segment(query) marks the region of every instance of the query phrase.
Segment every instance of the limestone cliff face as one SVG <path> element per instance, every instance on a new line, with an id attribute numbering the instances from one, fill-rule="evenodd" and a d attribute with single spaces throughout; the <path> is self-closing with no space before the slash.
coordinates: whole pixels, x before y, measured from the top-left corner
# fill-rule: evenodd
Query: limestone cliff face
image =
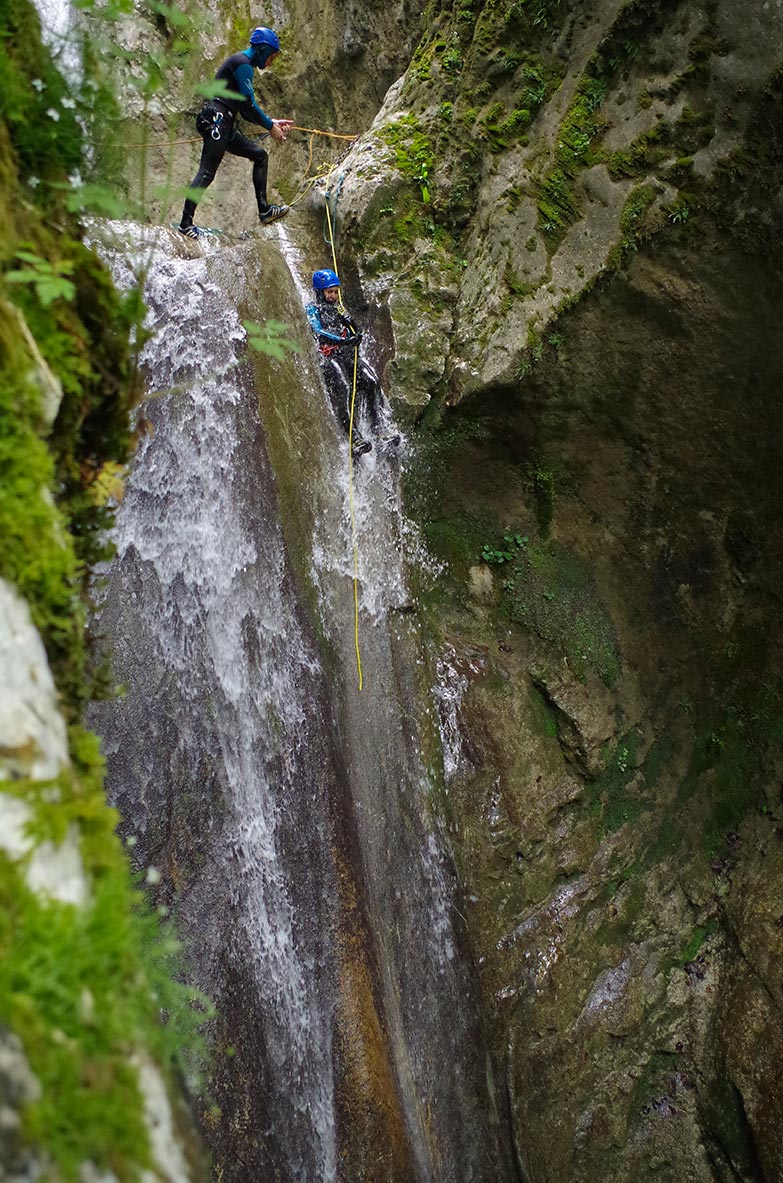
<path id="1" fill-rule="evenodd" d="M 429 8 L 422 42 L 366 135 L 341 165 L 337 211 L 343 266 L 360 278 L 388 353 L 388 387 L 401 402 L 428 408 L 418 422 L 419 456 L 409 475 L 409 496 L 448 572 L 423 597 L 459 703 L 451 722 L 462 737 L 448 784 L 465 905 L 506 1081 L 520 1177 L 533 1180 L 780 1179 L 780 997 L 771 966 L 781 952 L 780 652 L 776 634 L 782 554 L 775 523 L 780 497 L 780 272 L 780 6 L 658 3 L 576 5 L 540 3 Z"/>

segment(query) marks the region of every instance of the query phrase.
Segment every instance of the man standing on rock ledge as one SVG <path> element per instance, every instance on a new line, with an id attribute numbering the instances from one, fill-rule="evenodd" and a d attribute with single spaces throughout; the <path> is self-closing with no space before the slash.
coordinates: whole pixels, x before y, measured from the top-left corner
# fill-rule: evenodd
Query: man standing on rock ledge
<path id="1" fill-rule="evenodd" d="M 196 119 L 196 127 L 204 142 L 199 169 L 189 188 L 203 192 L 212 182 L 226 152 L 252 161 L 254 186 L 260 223 L 265 226 L 288 213 L 288 206 L 270 204 L 267 199 L 268 154 L 257 142 L 253 142 L 237 131 L 234 125 L 237 115 L 264 128 L 276 142 L 284 142 L 292 120 L 270 118 L 256 103 L 253 87 L 253 68 L 265 69 L 277 55 L 280 49 L 279 37 L 271 28 L 259 27 L 252 31 L 249 48 L 231 55 L 216 72 L 215 80 L 225 82 L 227 92 L 244 97 L 217 97 L 208 100 Z M 200 230 L 192 222 L 200 196 L 195 199 L 187 198 L 178 230 L 187 238 L 197 238 Z"/>

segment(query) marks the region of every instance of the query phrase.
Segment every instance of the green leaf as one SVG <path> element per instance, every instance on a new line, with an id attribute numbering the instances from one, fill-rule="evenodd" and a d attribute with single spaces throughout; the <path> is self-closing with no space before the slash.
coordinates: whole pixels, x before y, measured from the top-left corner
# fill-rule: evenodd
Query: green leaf
<path id="1" fill-rule="evenodd" d="M 176 5 L 163 3 L 158 0 L 151 0 L 150 6 L 153 11 L 163 16 L 172 28 L 179 27 L 183 28 L 192 25 L 192 19 Z"/>
<path id="2" fill-rule="evenodd" d="M 25 250 L 20 250 L 15 253 L 18 258 L 35 266 L 39 266 L 41 263 L 45 265 L 47 261 L 40 256 Z"/>
<path id="3" fill-rule="evenodd" d="M 251 348 L 280 360 L 284 359 L 286 352 L 300 353 L 300 347 L 297 342 L 289 339 L 284 335 L 291 331 L 291 326 L 283 322 L 269 320 L 264 327 L 248 320 L 242 322 L 248 334 L 248 342 Z"/>
<path id="4" fill-rule="evenodd" d="M 10 283 L 34 283 L 38 281 L 38 275 L 31 269 L 24 271 L 17 270 L 9 272 L 5 274 L 5 280 Z"/>
<path id="5" fill-rule="evenodd" d="M 247 99 L 246 95 L 228 89 L 227 84 L 224 79 L 216 79 L 198 84 L 195 88 L 195 93 L 207 98 L 222 98 L 243 101 Z"/>
<path id="6" fill-rule="evenodd" d="M 70 190 L 66 198 L 66 205 L 69 211 L 77 213 L 87 211 L 103 214 L 112 218 L 118 218 L 127 217 L 139 211 L 136 204 L 120 197 L 116 193 L 104 186 L 93 184 L 83 184 Z"/>
<path id="7" fill-rule="evenodd" d="M 50 278 L 41 278 L 36 284 L 36 290 L 39 300 L 44 306 L 48 306 L 57 299 L 62 298 L 68 300 L 72 300 L 75 294 L 75 285 L 68 280 L 54 276 Z"/>

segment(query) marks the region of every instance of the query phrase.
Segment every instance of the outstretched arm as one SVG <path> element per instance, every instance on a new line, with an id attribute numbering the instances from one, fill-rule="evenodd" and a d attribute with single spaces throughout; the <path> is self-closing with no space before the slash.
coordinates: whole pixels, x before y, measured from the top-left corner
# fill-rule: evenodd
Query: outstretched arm
<path id="1" fill-rule="evenodd" d="M 244 96 L 244 102 L 240 110 L 242 117 L 251 122 L 261 126 L 271 133 L 275 121 L 260 108 L 256 101 L 253 86 L 253 68 L 248 61 L 248 65 L 242 65 L 236 68 L 234 74 L 239 92 Z"/>

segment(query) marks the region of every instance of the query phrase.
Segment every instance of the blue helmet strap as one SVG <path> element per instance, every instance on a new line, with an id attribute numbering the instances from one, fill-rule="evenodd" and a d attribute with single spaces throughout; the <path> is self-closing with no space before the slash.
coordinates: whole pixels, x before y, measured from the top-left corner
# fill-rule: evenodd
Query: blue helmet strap
<path id="1" fill-rule="evenodd" d="M 257 68 L 264 68 L 269 58 L 275 51 L 270 45 L 251 45 L 247 51 L 252 65 Z"/>

